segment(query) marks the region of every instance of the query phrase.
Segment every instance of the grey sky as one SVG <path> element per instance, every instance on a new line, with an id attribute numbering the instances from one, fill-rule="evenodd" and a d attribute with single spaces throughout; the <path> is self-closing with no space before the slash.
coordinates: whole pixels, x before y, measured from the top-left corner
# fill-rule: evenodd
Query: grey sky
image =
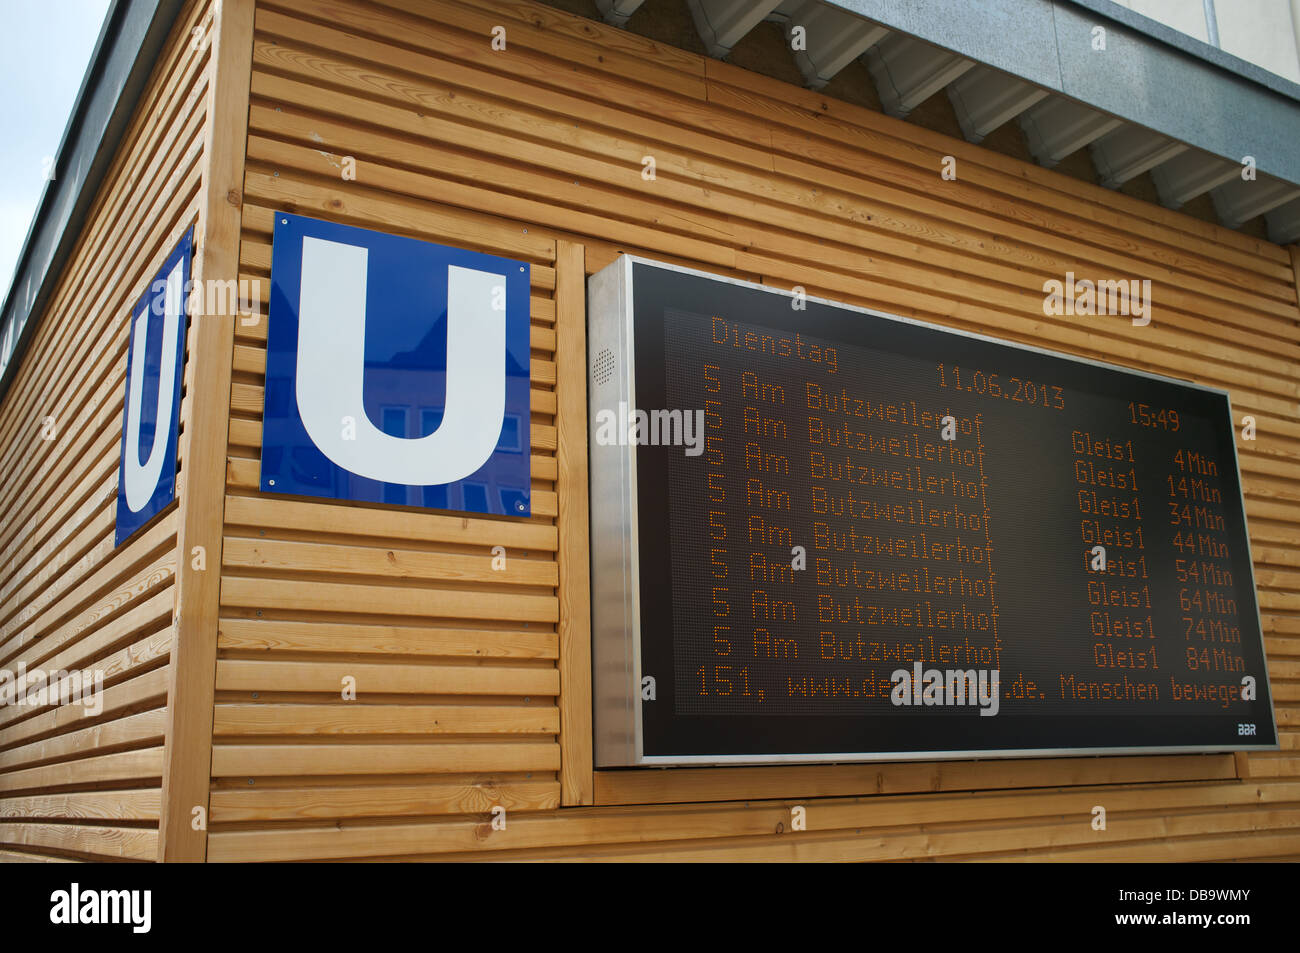
<path id="1" fill-rule="evenodd" d="M 6 298 L 17 260 L 45 186 L 45 169 L 57 150 L 109 5 L 109 0 L 0 0 L 0 168 L 6 172 L 0 176 L 0 301 Z"/>

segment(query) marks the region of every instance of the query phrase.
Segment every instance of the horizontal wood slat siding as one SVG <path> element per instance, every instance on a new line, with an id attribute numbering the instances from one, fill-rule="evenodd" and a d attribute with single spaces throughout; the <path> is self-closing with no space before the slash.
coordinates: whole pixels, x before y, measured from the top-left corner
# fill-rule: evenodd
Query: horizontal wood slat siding
<path id="1" fill-rule="evenodd" d="M 0 852 L 9 860 L 153 860 L 157 854 L 168 664 L 172 642 L 177 514 L 175 507 L 120 548 L 114 548 L 114 519 L 130 309 L 182 234 L 198 218 L 212 18 L 208 2 L 191 2 L 179 17 L 65 270 L 28 347 L 0 415 L 0 669 L 94 670 L 103 674 L 102 712 L 89 714 L 82 705 L 0 707 Z M 42 440 L 41 421 L 53 418 L 54 439 Z M 182 429 L 188 418 L 188 402 L 182 402 Z"/>
<path id="2" fill-rule="evenodd" d="M 555 239 L 538 226 L 506 221 L 468 206 L 456 208 L 373 187 L 363 169 L 356 182 L 343 182 L 338 155 L 321 164 L 299 155 L 299 169 L 270 167 L 249 136 L 240 277 L 268 281 L 274 211 L 289 211 L 519 258 L 531 263 L 531 460 L 533 516 L 527 520 L 480 518 L 261 495 L 258 488 L 267 321 L 237 324 L 233 370 L 214 727 L 209 859 L 226 860 L 213 834 L 296 823 L 315 817 L 430 816 L 556 808 L 561 794 L 557 489 Z M 250 122 L 255 125 L 280 117 L 255 87 L 263 71 L 255 61 Z M 343 700 L 344 679 L 355 679 L 356 701 Z M 492 549 L 505 546 L 505 569 L 494 568 Z M 256 42 L 264 42 L 258 9 Z"/>
<path id="3" fill-rule="evenodd" d="M 1295 269 L 1287 250 L 834 100 L 524 0 L 266 0 L 256 10 L 240 276 L 268 280 L 273 212 L 283 210 L 525 259 L 532 265 L 534 518 L 522 522 L 264 496 L 257 489 L 266 322 L 236 328 L 208 859 L 221 861 L 332 858 L 690 859 L 1107 858 L 1223 859 L 1300 853 L 1300 451 L 1300 322 Z M 563 447 L 557 396 L 557 346 L 582 347 L 555 327 L 568 247 L 583 246 L 588 274 L 625 251 L 1076 354 L 1227 387 L 1237 413 L 1256 416 L 1260 439 L 1239 447 L 1283 748 L 1236 763 L 1232 756 L 1059 759 L 1017 762 L 565 773 L 562 806 L 560 730 L 590 731 L 589 714 L 564 706 L 557 588 L 567 576 L 556 450 Z M 1151 278 L 1155 319 L 1143 329 L 1120 319 L 1045 319 L 1042 284 L 1069 271 L 1093 278 Z M 792 805 L 808 806 L 808 831 L 788 832 Z M 1107 806 L 1108 830 L 1091 830 L 1091 808 Z M 507 570 L 491 570 L 491 546 L 507 547 Z M 957 157 L 957 181 L 939 178 L 945 155 Z M 507 26 L 507 50 L 491 49 L 493 26 Z M 340 699 L 345 677 L 356 678 L 357 701 Z M 492 828 L 492 807 L 507 808 L 506 829 Z M 643 156 L 655 157 L 656 179 L 642 178 Z M 342 179 L 343 159 L 355 159 L 356 180 Z"/>

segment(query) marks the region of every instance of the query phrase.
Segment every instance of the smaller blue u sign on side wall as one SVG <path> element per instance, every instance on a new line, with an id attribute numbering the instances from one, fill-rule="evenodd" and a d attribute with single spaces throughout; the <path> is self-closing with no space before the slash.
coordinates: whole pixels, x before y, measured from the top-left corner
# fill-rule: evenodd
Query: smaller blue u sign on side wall
<path id="1" fill-rule="evenodd" d="M 115 526 L 115 545 L 120 545 L 165 509 L 175 500 L 180 410 L 182 393 L 193 233 L 191 228 L 170 254 L 133 309 L 129 337 Z"/>
<path id="2" fill-rule="evenodd" d="M 523 262 L 278 212 L 274 226 L 260 485 L 261 491 L 510 516 L 530 516 L 530 411 L 529 266 Z"/>

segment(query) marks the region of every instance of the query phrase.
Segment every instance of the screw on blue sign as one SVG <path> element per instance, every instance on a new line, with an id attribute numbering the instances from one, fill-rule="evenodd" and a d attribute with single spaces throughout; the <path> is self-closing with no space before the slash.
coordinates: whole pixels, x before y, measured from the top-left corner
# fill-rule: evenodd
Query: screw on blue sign
<path id="1" fill-rule="evenodd" d="M 133 309 L 129 337 L 115 524 L 115 545 L 120 545 L 161 513 L 175 500 L 181 399 L 193 233 L 190 228 L 170 254 Z"/>
<path id="2" fill-rule="evenodd" d="M 260 487 L 269 492 L 513 516 L 530 515 L 529 269 L 526 263 L 388 234 L 278 212 L 274 228 Z"/>

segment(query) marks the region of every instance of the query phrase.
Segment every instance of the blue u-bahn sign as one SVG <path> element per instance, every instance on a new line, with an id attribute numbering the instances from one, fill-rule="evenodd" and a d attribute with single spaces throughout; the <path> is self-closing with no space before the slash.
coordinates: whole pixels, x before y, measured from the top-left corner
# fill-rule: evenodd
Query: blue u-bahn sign
<path id="1" fill-rule="evenodd" d="M 527 263 L 283 213 L 275 214 L 260 487 L 270 492 L 514 516 L 530 515 L 529 270 Z"/>
<path id="2" fill-rule="evenodd" d="M 129 338 L 115 527 L 115 545 L 119 545 L 156 517 L 175 499 L 180 413 L 184 364 L 193 233 L 191 228 L 172 251 L 133 309 Z"/>

